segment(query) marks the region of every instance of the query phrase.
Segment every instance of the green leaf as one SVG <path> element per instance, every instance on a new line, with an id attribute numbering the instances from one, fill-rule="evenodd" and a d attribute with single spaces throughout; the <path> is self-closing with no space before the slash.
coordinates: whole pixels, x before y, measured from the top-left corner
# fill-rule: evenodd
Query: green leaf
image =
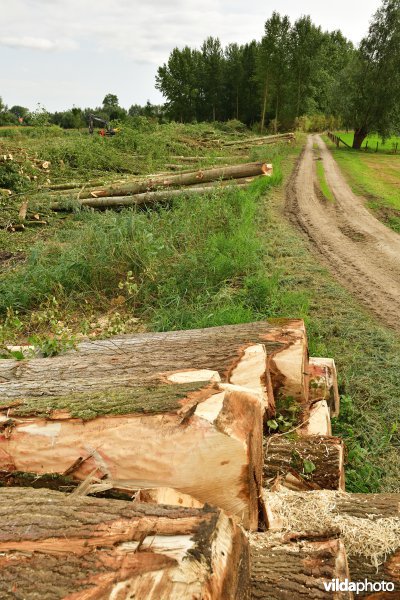
<path id="1" fill-rule="evenodd" d="M 267 423 L 268 427 L 273 430 L 274 430 L 278 429 L 278 425 L 279 426 L 276 420 L 268 420 Z"/>
<path id="2" fill-rule="evenodd" d="M 303 464 L 303 470 L 305 474 L 309 474 L 313 473 L 316 469 L 316 468 L 315 464 L 311 461 L 307 459 L 304 459 Z"/>

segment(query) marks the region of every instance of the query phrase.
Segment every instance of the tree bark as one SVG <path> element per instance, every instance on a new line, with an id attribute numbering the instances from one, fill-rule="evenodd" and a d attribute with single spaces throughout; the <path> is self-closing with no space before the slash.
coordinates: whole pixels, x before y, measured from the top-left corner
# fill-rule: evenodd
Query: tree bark
<path id="1" fill-rule="evenodd" d="M 240 140 L 228 141 L 223 144 L 224 147 L 244 145 L 246 144 L 251 145 L 256 145 L 257 143 L 264 144 L 269 142 L 274 143 L 272 142 L 288 139 L 294 139 L 295 137 L 293 133 L 288 132 L 288 133 L 277 134 L 265 136 L 260 136 L 249 138 L 244 138 Z"/>
<path id="2" fill-rule="evenodd" d="M 57 357 L 20 361 L 0 360 L 1 427 L 3 434 L 0 438 L 0 468 L 10 472 L 14 470 L 40 474 L 62 473 L 81 460 L 73 475 L 77 479 L 83 479 L 96 468 L 97 476 L 105 476 L 117 488 L 170 487 L 221 507 L 231 514 L 240 515 L 246 527 L 257 528 L 258 514 L 257 506 L 262 474 L 262 438 L 263 416 L 273 414 L 274 404 L 269 369 L 273 365 L 274 386 L 279 394 L 291 394 L 304 403 L 308 389 L 303 362 L 307 352 L 303 321 L 287 321 L 274 326 L 264 322 L 199 330 L 130 336 L 80 345 L 80 351 Z"/>
<path id="3" fill-rule="evenodd" d="M 267 99 L 268 85 L 266 81 L 265 85 L 263 101 L 262 114 L 260 128 L 260 132 L 263 133 L 265 125 L 266 108 L 267 104 Z"/>
<path id="4" fill-rule="evenodd" d="M 93 600 L 103 598 L 150 600 L 191 600 L 195 598 L 216 599 L 248 598 L 249 580 L 248 541 L 239 527 L 218 509 L 189 509 L 65 495 L 47 490 L 11 489 L 0 490 L 0 513 L 2 520 L 0 535 L 1 560 L 0 565 L 1 595 L 5 598 L 63 600 Z"/>
<path id="5" fill-rule="evenodd" d="M 354 135 L 352 147 L 354 149 L 360 149 L 362 144 L 362 143 L 368 134 L 367 128 L 361 127 L 360 128 L 354 130 Z"/>
<path id="6" fill-rule="evenodd" d="M 251 599 L 274 600 L 297 600 L 301 598 L 326 600 L 331 599 L 351 600 L 353 595 L 342 592 L 337 594 L 330 594 L 325 591 L 324 583 L 328 583 L 337 578 L 343 581 L 349 574 L 345 549 L 342 541 L 334 537 L 324 536 L 319 539 L 309 535 L 299 539 L 264 532 L 251 535 L 250 541 L 251 573 Z"/>
<path id="7" fill-rule="evenodd" d="M 87 198 L 79 201 L 79 205 L 94 208 L 109 208 L 129 206 L 141 206 L 168 202 L 178 197 L 185 196 L 196 197 L 210 193 L 210 184 L 206 184 L 201 187 L 192 187 L 175 190 L 163 190 L 124 196 L 117 196 L 94 198 Z M 73 210 L 67 203 L 54 202 L 49 206 L 52 210 L 56 211 Z M 249 184 L 248 178 L 243 178 L 243 181 L 234 179 L 225 181 L 228 184 L 237 185 L 238 183 L 243 187 Z M 220 187 L 222 182 L 217 182 L 215 187 Z"/>
<path id="8" fill-rule="evenodd" d="M 124 196 L 144 193 L 162 188 L 197 185 L 203 183 L 220 180 L 254 176 L 271 173 L 271 168 L 262 162 L 254 162 L 224 167 L 217 167 L 186 173 L 172 175 L 168 177 L 157 177 L 131 183 L 115 185 L 94 190 L 84 190 L 80 196 L 81 199 L 88 198 L 92 198 L 118 196 Z"/>
<path id="9" fill-rule="evenodd" d="M 299 536 L 321 535 L 331 531 L 342 537 L 347 553 L 351 581 L 362 582 L 366 579 L 371 583 L 383 581 L 392 583 L 394 587 L 393 598 L 400 594 L 400 494 L 348 494 L 341 492 L 328 491 L 290 492 L 279 489 L 276 493 L 266 492 L 264 495 L 267 513 L 275 531 L 283 529 Z M 364 590 L 356 598 L 373 598 L 371 590 Z"/>
<path id="10" fill-rule="evenodd" d="M 344 463 L 344 444 L 340 437 L 323 437 L 315 436 L 293 439 L 289 437 L 272 435 L 267 441 L 265 452 L 264 469 L 264 486 L 269 479 L 271 486 L 278 475 L 284 487 L 287 474 L 295 474 L 305 481 L 305 489 L 310 485 L 320 489 L 345 490 Z M 307 474 L 307 467 L 315 469 Z"/>
<path id="11" fill-rule="evenodd" d="M 23 361 L 11 360 L 0 360 L 0 392 L 2 399 L 0 405 L 24 397 L 62 396 L 71 392 L 86 392 L 164 381 L 166 376 L 181 371 L 211 371 L 202 376 L 211 378 L 215 371 L 223 383 L 262 388 L 268 397 L 267 416 L 273 414 L 274 409 L 272 385 L 276 395 L 294 395 L 302 404 L 308 401 L 307 356 L 307 339 L 303 320 L 280 320 L 276 324 L 263 321 L 252 323 L 192 330 L 128 335 L 109 339 L 83 342 L 78 346 L 78 351 L 71 351 L 62 355 L 49 358 L 37 358 Z M 246 355 L 246 349 L 254 345 L 258 346 L 250 357 Z M 250 375 L 246 375 L 247 367 L 252 364 Z"/>

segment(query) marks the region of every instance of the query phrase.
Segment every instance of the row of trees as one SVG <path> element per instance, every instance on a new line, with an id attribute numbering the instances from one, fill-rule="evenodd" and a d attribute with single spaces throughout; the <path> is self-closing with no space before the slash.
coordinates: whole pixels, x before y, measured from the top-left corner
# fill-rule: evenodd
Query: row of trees
<path id="1" fill-rule="evenodd" d="M 187 47 L 181 49 L 175 48 L 171 53 L 167 63 L 159 67 L 156 79 L 156 86 L 167 99 L 167 110 L 172 118 L 183 121 L 198 120 L 217 120 L 238 119 L 248 124 L 260 121 L 262 130 L 271 120 L 274 129 L 291 127 L 300 115 L 320 112 L 329 113 L 332 101 L 332 88 L 337 75 L 346 65 L 354 47 L 339 31 L 325 32 L 315 25 L 308 16 L 302 17 L 292 25 L 288 17 L 275 12 L 265 24 L 265 33 L 260 42 L 253 41 L 245 45 L 231 44 L 223 49 L 219 40 L 211 37 L 204 42 L 200 50 Z"/>
<path id="2" fill-rule="evenodd" d="M 173 49 L 167 63 L 158 68 L 155 85 L 165 96 L 167 114 L 173 119 L 182 121 L 239 119 L 247 124 L 260 123 L 261 132 L 267 125 L 273 130 L 295 128 L 301 116 L 319 114 L 340 118 L 344 125 L 355 130 L 354 147 L 359 147 L 367 134 L 373 131 L 385 137 L 400 130 L 400 0 L 383 0 L 381 7 L 374 16 L 368 34 L 357 49 L 339 31 L 329 32 L 323 31 L 312 22 L 309 16 L 302 17 L 292 24 L 289 17 L 275 13 L 266 21 L 264 35 L 261 40 L 242 45 L 231 44 L 224 49 L 218 39 L 209 37 L 198 50 L 188 47 Z"/>
<path id="3" fill-rule="evenodd" d="M 44 120 L 49 124 L 58 125 L 65 129 L 78 128 L 82 128 L 87 126 L 90 114 L 94 114 L 107 121 L 123 121 L 128 117 L 142 116 L 159 120 L 163 118 L 163 107 L 151 104 L 149 101 L 143 106 L 136 104 L 133 105 L 127 110 L 119 106 L 118 97 L 114 94 L 107 94 L 103 101 L 102 106 L 94 108 L 87 108 L 83 109 L 76 107 L 68 110 L 51 113 L 48 112 L 40 106 L 34 111 L 22 106 L 13 106 L 10 108 L 0 99 L 0 126 L 21 124 L 30 125 L 41 124 Z"/>

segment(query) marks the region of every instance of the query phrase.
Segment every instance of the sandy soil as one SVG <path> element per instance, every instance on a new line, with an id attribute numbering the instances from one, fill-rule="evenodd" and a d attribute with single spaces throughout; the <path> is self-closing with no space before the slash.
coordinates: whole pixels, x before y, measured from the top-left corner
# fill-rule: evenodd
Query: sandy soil
<path id="1" fill-rule="evenodd" d="M 365 207 L 361 198 L 357 197 L 350 189 L 326 145 L 319 136 L 309 136 L 303 153 L 288 188 L 287 210 L 292 221 L 296 223 L 307 236 L 316 250 L 335 277 L 349 289 L 367 307 L 384 323 L 400 331 L 400 235 L 389 229 L 375 218 Z M 318 191 L 315 163 L 316 157 L 313 151 L 313 142 L 317 142 L 324 167 L 327 182 L 335 197 L 335 202 L 326 201 Z"/>

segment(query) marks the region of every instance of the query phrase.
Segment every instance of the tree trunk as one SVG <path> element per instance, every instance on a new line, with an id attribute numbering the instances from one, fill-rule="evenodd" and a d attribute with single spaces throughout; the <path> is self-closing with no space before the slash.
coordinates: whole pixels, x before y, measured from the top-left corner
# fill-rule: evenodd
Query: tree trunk
<path id="1" fill-rule="evenodd" d="M 255 529 L 258 524 L 258 503 L 262 474 L 262 456 L 263 396 L 238 386 L 193 382 L 198 377 L 196 373 L 190 376 L 185 372 L 186 379 L 194 383 L 179 384 L 173 383 L 157 384 L 83 393 L 75 393 L 72 388 L 69 395 L 21 399 L 21 404 L 7 410 L 1 424 L 3 434 L 0 440 L 1 469 L 8 472 L 19 471 L 39 474 L 70 472 L 75 479 L 83 480 L 89 475 L 94 475 L 104 483 L 119 489 L 135 489 L 167 486 L 193 496 L 199 501 L 222 507 L 228 514 L 239 516 L 245 527 Z"/>
<path id="2" fill-rule="evenodd" d="M 261 144 L 274 143 L 278 141 L 295 139 L 294 133 L 287 133 L 277 134 L 265 136 L 261 136 L 249 138 L 244 138 L 240 140 L 230 141 L 223 144 L 224 147 L 233 147 L 245 145 L 254 145 Z"/>
<path id="3" fill-rule="evenodd" d="M 144 193 L 161 188 L 165 188 L 196 185 L 211 181 L 230 179 L 260 175 L 270 174 L 270 168 L 264 162 L 254 162 L 222 167 L 216 167 L 185 173 L 172 175 L 168 177 L 156 177 L 134 182 L 110 186 L 95 190 L 84 190 L 80 195 L 80 199 L 91 198 L 117 196 L 123 196 Z"/>
<path id="4" fill-rule="evenodd" d="M 263 600 L 281 600 L 318 599 L 325 600 L 329 598 L 345 600 L 351 600 L 353 595 L 342 592 L 337 594 L 328 594 L 323 583 L 329 584 L 332 580 L 337 578 L 342 581 L 350 576 L 343 542 L 335 537 L 324 536 L 320 538 L 312 536 L 296 539 L 266 532 L 251 535 L 250 542 L 251 574 L 251 598 Z"/>
<path id="5" fill-rule="evenodd" d="M 192 187 L 175 190 L 163 190 L 124 196 L 120 196 L 93 198 L 88 198 L 79 201 L 80 206 L 85 206 L 93 208 L 109 208 L 129 206 L 142 206 L 169 202 L 178 197 L 184 196 L 197 197 L 210 193 L 210 187 L 221 187 L 223 182 L 210 182 L 201 187 Z M 57 211 L 72 210 L 71 206 L 65 203 L 59 202 L 55 202 L 50 205 L 51 210 Z M 225 185 L 229 184 L 234 185 L 239 184 L 244 188 L 249 182 L 247 177 L 240 180 L 232 179 L 226 181 Z"/>
<path id="6" fill-rule="evenodd" d="M 276 325 L 263 321 L 252 323 L 192 330 L 128 335 L 109 339 L 82 342 L 78 347 L 78 352 L 72 351 L 59 356 L 26 360 L 0 360 L 0 392 L 2 399 L 0 410 L 10 401 L 14 401 L 21 397 L 63 396 L 73 389 L 75 393 L 112 389 L 116 387 L 141 385 L 164 381 L 166 375 L 183 371 L 204 371 L 202 378 L 215 376 L 225 383 L 261 388 L 268 397 L 266 401 L 267 416 L 271 416 L 274 411 L 272 384 L 276 394 L 296 396 L 304 405 L 308 401 L 307 354 L 307 341 L 304 322 L 300 320 L 280 320 Z M 250 357 L 247 348 L 254 345 L 253 353 Z M 247 365 L 252 365 L 250 374 L 246 375 Z"/>
<path id="7" fill-rule="evenodd" d="M 266 108 L 267 104 L 267 99 L 268 85 L 266 80 L 264 91 L 262 114 L 260 128 L 260 133 L 263 133 L 265 125 Z"/>
<path id="8" fill-rule="evenodd" d="M 326 491 L 292 492 L 279 488 L 276 493 L 266 492 L 264 496 L 267 511 L 276 531 L 280 529 L 291 532 L 298 536 L 325 535 L 331 531 L 341 536 L 347 552 L 351 581 L 363 583 L 366 578 L 370 583 L 384 581 L 393 585 L 395 591 L 391 597 L 396 598 L 400 593 L 400 494 L 347 494 L 342 492 Z M 356 596 L 358 598 L 368 598 L 374 590 L 366 590 Z"/>
<path id="9" fill-rule="evenodd" d="M 80 345 L 82 350 L 57 357 L 20 361 L 0 360 L 0 386 L 3 435 L 0 439 L 1 469 L 39 474 L 68 472 L 72 465 L 77 465 L 72 475 L 80 481 L 94 471 L 118 489 L 170 487 L 223 508 L 230 514 L 240 515 L 246 527 L 256 528 L 258 520 L 258 501 L 262 472 L 262 438 L 263 416 L 273 414 L 274 406 L 269 366 L 273 364 L 274 386 L 278 393 L 295 395 L 298 400 L 306 402 L 308 390 L 303 363 L 307 351 L 304 324 L 300 321 L 288 321 L 275 327 L 265 323 L 258 323 L 201 330 L 130 336 Z"/>
<path id="10" fill-rule="evenodd" d="M 0 490 L 0 513 L 2 520 L 0 535 L 0 549 L 1 553 L 0 574 L 2 597 L 30 600 L 41 598 L 52 600 L 92 600 L 104 598 L 147 600 L 191 600 L 195 598 L 214 600 L 238 598 L 248 598 L 249 578 L 248 543 L 244 534 L 234 522 L 217 509 L 189 509 L 64 495 L 57 492 L 14 489 Z"/>
<path id="11" fill-rule="evenodd" d="M 305 481 L 303 489 L 314 489 L 345 490 L 344 465 L 344 444 L 340 437 L 323 437 L 315 436 L 293 439 L 289 437 L 274 435 L 267 439 L 264 464 L 264 486 L 269 479 L 271 486 L 278 475 L 283 486 L 290 485 L 290 477 L 286 485 L 285 479 L 288 474 L 295 474 Z"/>
<path id="12" fill-rule="evenodd" d="M 360 149 L 362 144 L 362 143 L 368 134 L 367 128 L 361 127 L 360 128 L 354 130 L 354 135 L 352 147 L 354 149 Z"/>

